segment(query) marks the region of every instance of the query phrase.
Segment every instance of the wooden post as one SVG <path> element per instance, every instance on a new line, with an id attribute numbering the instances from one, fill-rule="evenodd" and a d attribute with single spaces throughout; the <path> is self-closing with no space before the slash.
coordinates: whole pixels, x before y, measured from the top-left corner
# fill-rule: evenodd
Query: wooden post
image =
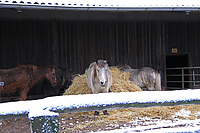
<path id="1" fill-rule="evenodd" d="M 59 116 L 58 118 L 59 114 L 57 113 L 51 112 L 47 110 L 39 109 L 39 111 L 38 109 L 30 111 L 29 116 L 31 131 L 33 133 L 58 133 L 59 131 Z"/>
<path id="2" fill-rule="evenodd" d="M 30 119 L 31 131 L 33 133 L 58 133 L 59 131 L 59 119 L 57 115 L 55 116 L 43 116 L 28 118 Z"/>

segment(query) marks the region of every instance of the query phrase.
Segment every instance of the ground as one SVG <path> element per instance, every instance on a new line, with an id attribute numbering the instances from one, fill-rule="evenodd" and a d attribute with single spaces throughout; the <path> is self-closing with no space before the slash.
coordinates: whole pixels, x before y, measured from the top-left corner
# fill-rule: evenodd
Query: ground
<path id="1" fill-rule="evenodd" d="M 181 120 L 199 120 L 197 123 L 193 123 L 177 124 L 164 127 L 158 127 L 161 128 L 173 128 L 187 126 L 200 126 L 200 109 L 200 105 L 188 105 L 184 106 L 159 107 L 137 108 L 130 109 L 108 110 L 109 115 L 104 115 L 101 111 L 99 116 L 94 116 L 94 111 L 86 112 L 59 114 L 59 133 L 74 133 L 83 132 L 81 133 L 92 132 L 105 131 L 110 130 L 128 128 L 133 128 L 134 131 L 139 132 L 141 131 L 137 128 L 142 126 L 146 128 L 143 130 L 152 130 L 152 128 L 147 128 L 153 125 L 158 125 L 158 123 L 175 123 Z M 30 131 L 30 123 L 28 118 L 17 118 L 13 119 L 2 120 L 0 126 L 0 133 L 20 133 L 24 132 L 28 133 L 32 131 Z"/>
<path id="2" fill-rule="evenodd" d="M 17 118 L 13 119 L 9 119 L 3 120 L 1 122 L 0 129 L 0 133 L 24 133 L 22 132 L 26 133 L 30 133 L 31 132 L 30 127 L 30 123 L 28 118 Z"/>

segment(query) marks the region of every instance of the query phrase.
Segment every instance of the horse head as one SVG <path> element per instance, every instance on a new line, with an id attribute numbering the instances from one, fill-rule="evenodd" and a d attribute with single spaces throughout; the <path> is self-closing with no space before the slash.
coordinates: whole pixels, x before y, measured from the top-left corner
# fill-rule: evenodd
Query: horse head
<path id="1" fill-rule="evenodd" d="M 95 68 L 94 66 L 95 71 L 94 69 L 94 74 L 99 80 L 100 85 L 103 87 L 105 87 L 107 83 L 108 78 L 107 73 L 107 72 L 109 68 L 107 63 L 106 60 L 98 60 L 96 63 Z"/>
<path id="2" fill-rule="evenodd" d="M 46 72 L 45 78 L 50 81 L 51 85 L 54 86 L 57 84 L 56 74 L 55 73 L 55 69 L 54 68 L 50 68 L 50 72 L 49 70 L 47 74 Z"/>

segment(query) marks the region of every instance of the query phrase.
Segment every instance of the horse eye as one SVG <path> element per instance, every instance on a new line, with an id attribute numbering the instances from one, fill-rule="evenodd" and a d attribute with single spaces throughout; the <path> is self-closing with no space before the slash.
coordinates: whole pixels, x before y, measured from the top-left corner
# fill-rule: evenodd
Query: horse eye
<path id="1" fill-rule="evenodd" d="M 98 73 L 100 69 L 97 67 L 97 68 Z"/>

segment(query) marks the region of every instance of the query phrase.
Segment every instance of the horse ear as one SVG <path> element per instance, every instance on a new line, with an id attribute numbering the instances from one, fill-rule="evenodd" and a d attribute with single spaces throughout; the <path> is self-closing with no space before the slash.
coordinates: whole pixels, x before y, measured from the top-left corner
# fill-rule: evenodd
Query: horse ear
<path id="1" fill-rule="evenodd" d="M 98 64 L 98 60 L 94 61 L 97 63 L 95 64 Z"/>
<path id="2" fill-rule="evenodd" d="M 97 74 L 96 71 L 97 67 L 96 69 L 97 65 L 96 63 L 93 68 L 94 75 L 96 78 Z"/>

